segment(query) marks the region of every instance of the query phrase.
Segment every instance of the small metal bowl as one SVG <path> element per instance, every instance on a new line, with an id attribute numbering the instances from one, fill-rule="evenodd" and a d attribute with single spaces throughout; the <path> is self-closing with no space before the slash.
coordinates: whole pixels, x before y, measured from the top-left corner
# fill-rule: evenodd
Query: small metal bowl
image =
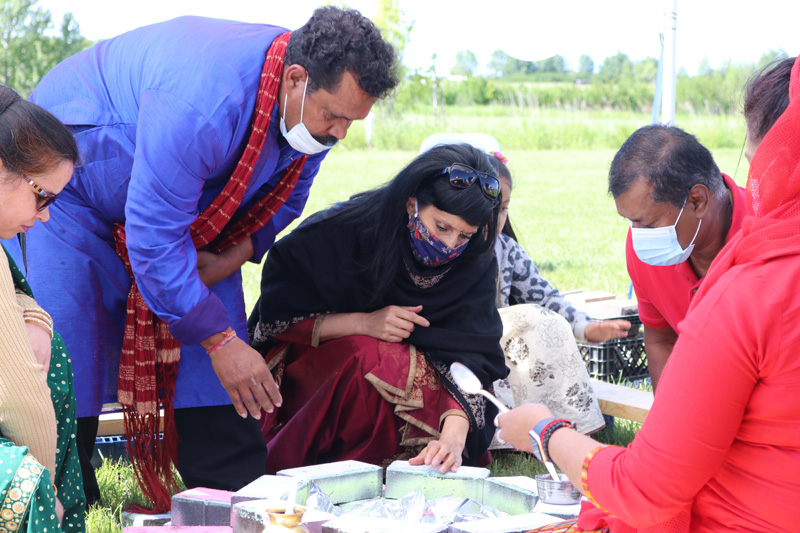
<path id="1" fill-rule="evenodd" d="M 559 474 L 560 479 L 556 482 L 548 473 L 535 476 L 537 486 L 538 496 L 540 500 L 547 504 L 568 505 L 575 504 L 581 500 L 581 493 L 574 487 L 565 474 Z"/>

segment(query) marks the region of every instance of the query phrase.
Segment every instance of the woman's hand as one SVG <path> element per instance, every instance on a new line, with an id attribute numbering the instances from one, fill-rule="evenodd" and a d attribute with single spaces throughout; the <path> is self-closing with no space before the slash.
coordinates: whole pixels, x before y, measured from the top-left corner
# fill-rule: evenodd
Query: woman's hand
<path id="1" fill-rule="evenodd" d="M 541 404 L 528 403 L 504 413 L 499 414 L 495 420 L 495 424 L 500 430 L 497 434 L 498 439 L 504 442 L 511 443 L 516 449 L 532 453 L 533 449 L 530 439 L 529 433 L 538 422 L 546 418 L 553 417 L 553 413 L 545 405 Z"/>
<path id="2" fill-rule="evenodd" d="M 441 465 L 438 470 L 445 474 L 448 470 L 455 473 L 462 463 L 462 456 L 469 427 L 469 421 L 462 416 L 450 415 L 445 419 L 439 440 L 432 441 L 415 457 L 409 460 L 409 465 L 429 465 L 434 466 Z"/>
<path id="3" fill-rule="evenodd" d="M 36 361 L 44 367 L 44 371 L 46 374 L 49 370 L 51 355 L 51 334 L 47 329 L 34 322 L 26 322 L 26 328 Z"/>
<path id="4" fill-rule="evenodd" d="M 631 327 L 631 323 L 628 320 L 616 319 L 615 320 L 595 321 L 588 324 L 585 329 L 584 335 L 589 342 L 604 342 L 611 339 L 627 337 L 629 331 Z"/>
<path id="5" fill-rule="evenodd" d="M 406 307 L 392 305 L 366 314 L 362 322 L 362 329 L 361 333 L 386 342 L 400 342 L 407 339 L 416 326 L 428 327 L 430 322 L 418 314 L 422 310 L 422 306 Z"/>

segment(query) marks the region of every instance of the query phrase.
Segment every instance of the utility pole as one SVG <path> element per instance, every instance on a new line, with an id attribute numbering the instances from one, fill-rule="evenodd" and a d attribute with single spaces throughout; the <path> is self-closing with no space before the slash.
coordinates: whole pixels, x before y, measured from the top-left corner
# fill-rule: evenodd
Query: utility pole
<path id="1" fill-rule="evenodd" d="M 677 0 L 665 0 L 665 6 L 664 21 L 665 25 L 664 34 L 663 90 L 662 95 L 662 118 L 661 122 L 664 124 L 674 125 L 675 121 L 676 93 L 676 45 L 677 23 Z"/>

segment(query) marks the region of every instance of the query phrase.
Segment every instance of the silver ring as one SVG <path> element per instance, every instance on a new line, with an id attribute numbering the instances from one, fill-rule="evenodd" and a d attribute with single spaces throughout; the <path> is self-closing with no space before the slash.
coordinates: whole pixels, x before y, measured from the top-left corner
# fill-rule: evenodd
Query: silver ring
<path id="1" fill-rule="evenodd" d="M 503 430 L 498 430 L 495 435 L 495 437 L 500 444 L 507 444 L 507 442 L 503 440 L 500 436 L 500 432 Z"/>

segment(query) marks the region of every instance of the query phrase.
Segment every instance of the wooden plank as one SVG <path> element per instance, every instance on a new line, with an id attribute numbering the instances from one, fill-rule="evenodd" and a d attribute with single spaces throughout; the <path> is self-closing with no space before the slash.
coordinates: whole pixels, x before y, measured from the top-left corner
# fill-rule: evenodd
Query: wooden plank
<path id="1" fill-rule="evenodd" d="M 99 418 L 98 431 L 97 436 L 109 436 L 124 435 L 124 421 L 122 412 L 102 413 Z M 163 431 L 163 412 L 162 410 L 160 420 L 160 426 L 159 431 Z"/>
<path id="2" fill-rule="evenodd" d="M 622 386 L 598 380 L 592 379 L 591 384 L 600 405 L 601 411 L 605 414 L 638 422 L 643 422 L 653 403 L 653 393 Z M 118 412 L 100 414 L 98 430 L 98 436 L 124 435 L 124 427 L 123 414 Z M 163 430 L 163 412 L 162 414 L 160 430 Z"/>
<path id="3" fill-rule="evenodd" d="M 592 379 L 591 384 L 600 405 L 601 410 L 604 414 L 643 423 L 652 406 L 654 398 L 653 393 L 598 380 Z"/>

